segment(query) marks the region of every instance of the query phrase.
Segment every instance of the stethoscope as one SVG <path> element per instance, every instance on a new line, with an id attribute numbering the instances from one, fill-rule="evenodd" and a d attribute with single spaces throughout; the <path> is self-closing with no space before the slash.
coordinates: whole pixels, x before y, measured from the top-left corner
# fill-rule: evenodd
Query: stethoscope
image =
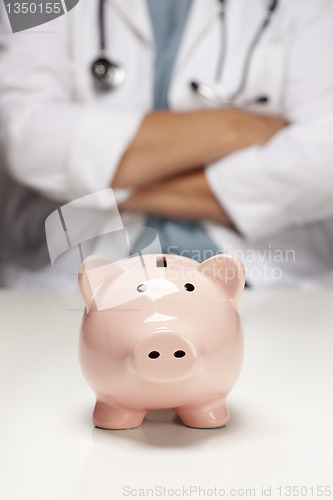
<path id="1" fill-rule="evenodd" d="M 270 23 L 272 16 L 278 5 L 278 0 L 271 0 L 261 24 L 254 36 L 247 51 L 239 85 L 235 91 L 231 93 L 226 90 L 222 81 L 227 49 L 226 26 L 226 20 L 225 16 L 227 8 L 227 0 L 217 0 L 219 8 L 219 17 L 221 21 L 221 43 L 214 83 L 213 87 L 194 81 L 190 83 L 191 89 L 196 93 L 205 98 L 220 104 L 241 107 L 253 104 L 264 104 L 269 101 L 269 97 L 265 95 L 261 95 L 251 98 L 240 97 L 246 86 L 253 54 L 264 32 Z M 106 55 L 105 18 L 105 0 L 100 0 L 99 7 L 98 20 L 100 36 L 100 56 L 92 63 L 91 70 L 97 89 L 103 91 L 113 91 L 120 87 L 124 82 L 126 77 L 126 73 L 125 69 L 122 65 L 108 59 Z"/>
<path id="2" fill-rule="evenodd" d="M 99 0 L 98 21 L 100 37 L 99 36 L 100 56 L 92 63 L 91 70 L 93 76 L 96 88 L 101 91 L 110 91 L 115 90 L 121 86 L 125 82 L 126 74 L 125 68 L 121 65 L 107 58 L 106 53 L 106 38 L 105 33 L 106 29 L 105 22 L 105 0 Z"/>

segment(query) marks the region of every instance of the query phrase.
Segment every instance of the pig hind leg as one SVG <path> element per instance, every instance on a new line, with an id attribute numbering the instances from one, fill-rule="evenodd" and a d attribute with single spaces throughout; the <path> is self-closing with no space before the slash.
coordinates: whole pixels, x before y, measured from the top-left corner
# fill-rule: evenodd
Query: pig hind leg
<path id="1" fill-rule="evenodd" d="M 134 428 L 140 426 L 147 412 L 143 410 L 139 411 L 135 410 L 118 408 L 108 404 L 102 401 L 97 400 L 94 411 L 93 416 L 93 422 L 95 426 L 104 429 L 125 429 Z"/>
<path id="2" fill-rule="evenodd" d="M 216 428 L 225 426 L 229 420 L 229 413 L 226 401 L 226 397 L 218 396 L 215 397 L 196 402 L 189 405 L 185 405 L 174 409 L 185 425 L 189 427 L 200 428 Z"/>

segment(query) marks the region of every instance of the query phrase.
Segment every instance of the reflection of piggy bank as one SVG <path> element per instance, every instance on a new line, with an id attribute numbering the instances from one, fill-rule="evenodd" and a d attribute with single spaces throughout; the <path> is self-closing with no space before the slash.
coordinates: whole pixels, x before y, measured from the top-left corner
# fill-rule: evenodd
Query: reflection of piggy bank
<path id="1" fill-rule="evenodd" d="M 80 343 L 80 360 L 84 375 L 96 394 L 97 400 L 92 420 L 97 427 L 109 429 L 133 428 L 141 424 L 149 409 L 172 408 L 188 427 L 211 428 L 223 426 L 230 420 L 226 398 L 235 383 L 241 368 L 243 353 L 242 329 L 237 311 L 237 305 L 243 290 L 245 278 L 244 268 L 237 258 L 227 255 L 217 255 L 200 264 L 191 259 L 174 255 L 145 255 L 120 262 L 114 262 L 99 256 L 91 256 L 83 262 L 79 277 L 80 289 L 86 305 L 82 323 Z"/>

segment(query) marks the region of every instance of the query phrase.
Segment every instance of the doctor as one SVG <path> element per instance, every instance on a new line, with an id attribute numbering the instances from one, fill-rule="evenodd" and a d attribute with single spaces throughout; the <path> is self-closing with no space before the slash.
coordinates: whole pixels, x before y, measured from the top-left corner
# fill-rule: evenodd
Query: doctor
<path id="1" fill-rule="evenodd" d="M 158 215 L 173 219 L 200 220 L 207 236 L 219 250 L 235 253 L 244 260 L 249 284 L 256 287 L 299 286 L 333 284 L 333 61 L 330 54 L 333 38 L 333 9 L 330 0 L 309 1 L 221 0 L 106 1 L 81 1 L 74 10 L 43 27 L 12 35 L 2 10 L 0 100 L 0 140 L 7 167 L 18 183 L 9 212 L 11 228 L 6 237 L 4 281 L 20 284 L 25 280 L 47 283 L 48 267 L 45 257 L 42 225 L 52 206 L 110 186 L 116 189 L 130 188 L 132 193 L 121 205 L 121 209 Z M 193 257 L 194 248 L 179 247 L 177 237 L 169 241 L 170 251 Z M 100 77 L 117 70 L 113 89 L 101 89 Z M 157 226 L 167 222 L 157 218 Z"/>

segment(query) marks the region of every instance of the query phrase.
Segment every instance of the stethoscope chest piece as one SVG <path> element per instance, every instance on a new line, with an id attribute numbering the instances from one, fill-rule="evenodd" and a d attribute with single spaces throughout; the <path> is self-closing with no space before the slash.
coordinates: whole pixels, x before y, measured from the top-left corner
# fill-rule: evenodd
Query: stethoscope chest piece
<path id="1" fill-rule="evenodd" d="M 122 66 L 112 62 L 106 58 L 100 57 L 92 64 L 91 69 L 92 73 L 94 77 L 95 84 L 97 89 L 103 91 L 108 91 L 115 90 L 121 86 L 125 82 L 126 74 L 125 68 Z"/>

